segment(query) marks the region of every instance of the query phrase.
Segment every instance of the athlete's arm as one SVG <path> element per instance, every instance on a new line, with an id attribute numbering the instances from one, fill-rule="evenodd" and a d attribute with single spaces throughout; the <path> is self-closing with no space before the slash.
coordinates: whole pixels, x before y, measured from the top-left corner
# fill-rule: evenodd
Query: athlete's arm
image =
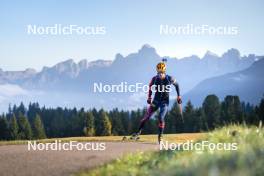
<path id="1" fill-rule="evenodd" d="M 171 77 L 171 84 L 173 84 L 176 90 L 178 96 L 180 96 L 180 90 L 178 82 L 176 81 L 177 80 Z"/>
<path id="2" fill-rule="evenodd" d="M 171 80 L 171 84 L 173 84 L 176 90 L 177 94 L 177 101 L 180 105 L 182 102 L 180 94 L 180 90 L 178 82 L 175 80 L 177 79 L 175 79 L 171 77 L 170 76 Z"/>
<path id="3" fill-rule="evenodd" d="M 151 104 L 151 100 L 152 90 L 151 88 L 154 83 L 154 81 L 155 77 L 153 77 L 150 82 L 149 85 L 148 96 L 147 103 L 150 104 Z"/>

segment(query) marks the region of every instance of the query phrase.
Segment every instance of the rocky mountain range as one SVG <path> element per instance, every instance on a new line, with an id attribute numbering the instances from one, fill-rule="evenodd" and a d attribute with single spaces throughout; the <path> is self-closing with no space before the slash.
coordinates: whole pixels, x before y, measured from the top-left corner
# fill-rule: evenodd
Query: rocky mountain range
<path id="1" fill-rule="evenodd" d="M 112 93 L 108 94 L 102 93 L 93 93 L 93 87 L 94 83 L 112 84 L 119 84 L 122 82 L 129 84 L 134 84 L 139 83 L 148 84 L 152 76 L 156 74 L 155 67 L 158 62 L 162 60 L 162 57 L 158 55 L 155 49 L 149 45 L 145 45 L 136 52 L 125 56 L 117 54 L 114 60 L 98 60 L 90 62 L 83 60 L 77 63 L 72 59 L 61 62 L 51 67 L 44 67 L 39 73 L 33 69 L 27 69 L 24 71 L 4 71 L 0 69 L 0 91 L 0 106 L 6 106 L 10 103 L 16 103 L 20 101 L 28 102 L 31 101 L 37 101 L 43 104 L 53 106 L 101 107 L 110 108 L 116 107 L 125 108 L 135 108 L 140 107 L 145 104 L 146 93 L 141 92 L 131 93 Z M 262 57 L 251 54 L 245 56 L 241 56 L 239 50 L 231 48 L 222 55 L 219 56 L 209 51 L 201 58 L 195 55 L 179 59 L 175 58 L 167 57 L 167 72 L 176 78 L 180 85 L 182 93 L 185 94 L 192 89 L 203 80 L 214 77 L 240 71 L 249 68 L 253 63 Z M 4 86 L 10 87 L 15 86 L 11 97 L 8 93 L 3 93 L 3 91 L 8 91 Z M 18 89 L 23 95 L 14 93 Z M 53 97 L 52 100 L 48 97 Z"/>

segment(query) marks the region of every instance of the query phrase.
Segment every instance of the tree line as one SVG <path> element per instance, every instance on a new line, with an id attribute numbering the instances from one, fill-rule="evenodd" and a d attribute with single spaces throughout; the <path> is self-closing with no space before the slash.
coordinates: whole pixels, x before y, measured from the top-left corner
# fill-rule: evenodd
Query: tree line
<path id="1" fill-rule="evenodd" d="M 0 115 L 0 140 L 6 140 L 29 139 L 37 139 L 59 137 L 88 136 L 128 135 L 136 131 L 137 131 L 140 121 L 146 111 L 146 108 L 128 111 L 120 110 L 116 108 L 110 111 L 93 109 L 86 110 L 82 108 L 78 110 L 75 108 L 52 108 L 40 107 L 38 103 L 30 103 L 27 108 L 26 108 L 22 102 L 19 106 L 14 105 L 13 107 L 9 106 L 8 113 Z M 175 102 L 169 111 L 165 119 L 166 122 L 165 133 L 201 132 L 212 130 L 218 127 L 230 124 L 240 124 L 244 123 L 248 125 L 257 125 L 264 120 L 264 97 L 257 106 L 248 103 L 240 102 L 239 96 L 226 96 L 222 102 L 219 99 L 216 95 L 208 95 L 204 100 L 201 107 L 194 107 L 190 101 L 188 101 L 183 110 L 182 116 L 179 107 L 179 105 Z M 143 131 L 143 134 L 153 134 L 157 133 L 157 125 L 158 123 L 157 118 L 158 112 L 146 125 Z"/>

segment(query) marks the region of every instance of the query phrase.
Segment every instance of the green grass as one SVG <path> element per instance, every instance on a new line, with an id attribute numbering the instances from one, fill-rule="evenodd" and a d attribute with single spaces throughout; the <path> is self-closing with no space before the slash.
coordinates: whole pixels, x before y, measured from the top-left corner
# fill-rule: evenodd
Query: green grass
<path id="1" fill-rule="evenodd" d="M 37 142 L 46 143 L 54 142 L 56 140 L 60 140 L 63 142 L 75 141 L 82 142 L 101 141 L 111 141 L 113 142 L 122 140 L 123 136 L 98 136 L 94 137 L 77 137 L 57 138 L 53 138 L 36 140 Z M 189 140 L 195 140 L 205 136 L 205 133 L 183 133 L 181 134 L 169 134 L 165 136 L 165 140 L 167 140 L 173 142 L 179 142 Z M 157 142 L 157 135 L 140 135 L 141 139 L 140 138 L 139 142 Z M 28 140 L 15 140 L 11 141 L 0 141 L 0 146 L 3 145 L 12 145 L 27 144 L 28 142 Z"/>
<path id="2" fill-rule="evenodd" d="M 234 125 L 218 129 L 206 135 L 203 140 L 205 140 L 216 143 L 220 142 L 223 143 L 238 143 L 238 150 L 234 151 L 211 151 L 207 149 L 201 152 L 193 151 L 166 151 L 150 152 L 131 154 L 103 166 L 87 172 L 83 171 L 77 174 L 80 176 L 110 176 L 119 175 L 126 176 L 163 175 L 173 175 L 186 176 L 192 175 L 205 176 L 210 175 L 223 176 L 228 175 L 251 176 L 257 175 L 261 176 L 264 175 L 264 128 L 236 126 Z M 201 140 L 196 142 L 201 142 Z"/>

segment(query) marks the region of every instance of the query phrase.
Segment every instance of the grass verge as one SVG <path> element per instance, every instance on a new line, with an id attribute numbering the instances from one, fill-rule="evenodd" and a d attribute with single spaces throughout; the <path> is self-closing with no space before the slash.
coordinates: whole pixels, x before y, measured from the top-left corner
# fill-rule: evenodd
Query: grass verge
<path id="1" fill-rule="evenodd" d="M 120 175 L 124 176 L 149 175 L 166 175 L 170 176 L 175 175 L 186 176 L 195 175 L 199 176 L 214 175 L 219 176 L 232 175 L 247 176 L 260 175 L 258 176 L 264 175 L 264 129 L 260 127 L 227 126 L 207 134 L 204 140 L 214 143 L 237 143 L 238 148 L 236 151 L 230 150 L 225 150 L 219 151 L 206 149 L 202 151 L 182 151 L 173 150 L 154 152 L 147 152 L 134 154 L 130 154 L 120 159 L 118 159 L 108 164 L 90 171 L 83 171 L 77 174 L 80 176 L 111 176 Z"/>

